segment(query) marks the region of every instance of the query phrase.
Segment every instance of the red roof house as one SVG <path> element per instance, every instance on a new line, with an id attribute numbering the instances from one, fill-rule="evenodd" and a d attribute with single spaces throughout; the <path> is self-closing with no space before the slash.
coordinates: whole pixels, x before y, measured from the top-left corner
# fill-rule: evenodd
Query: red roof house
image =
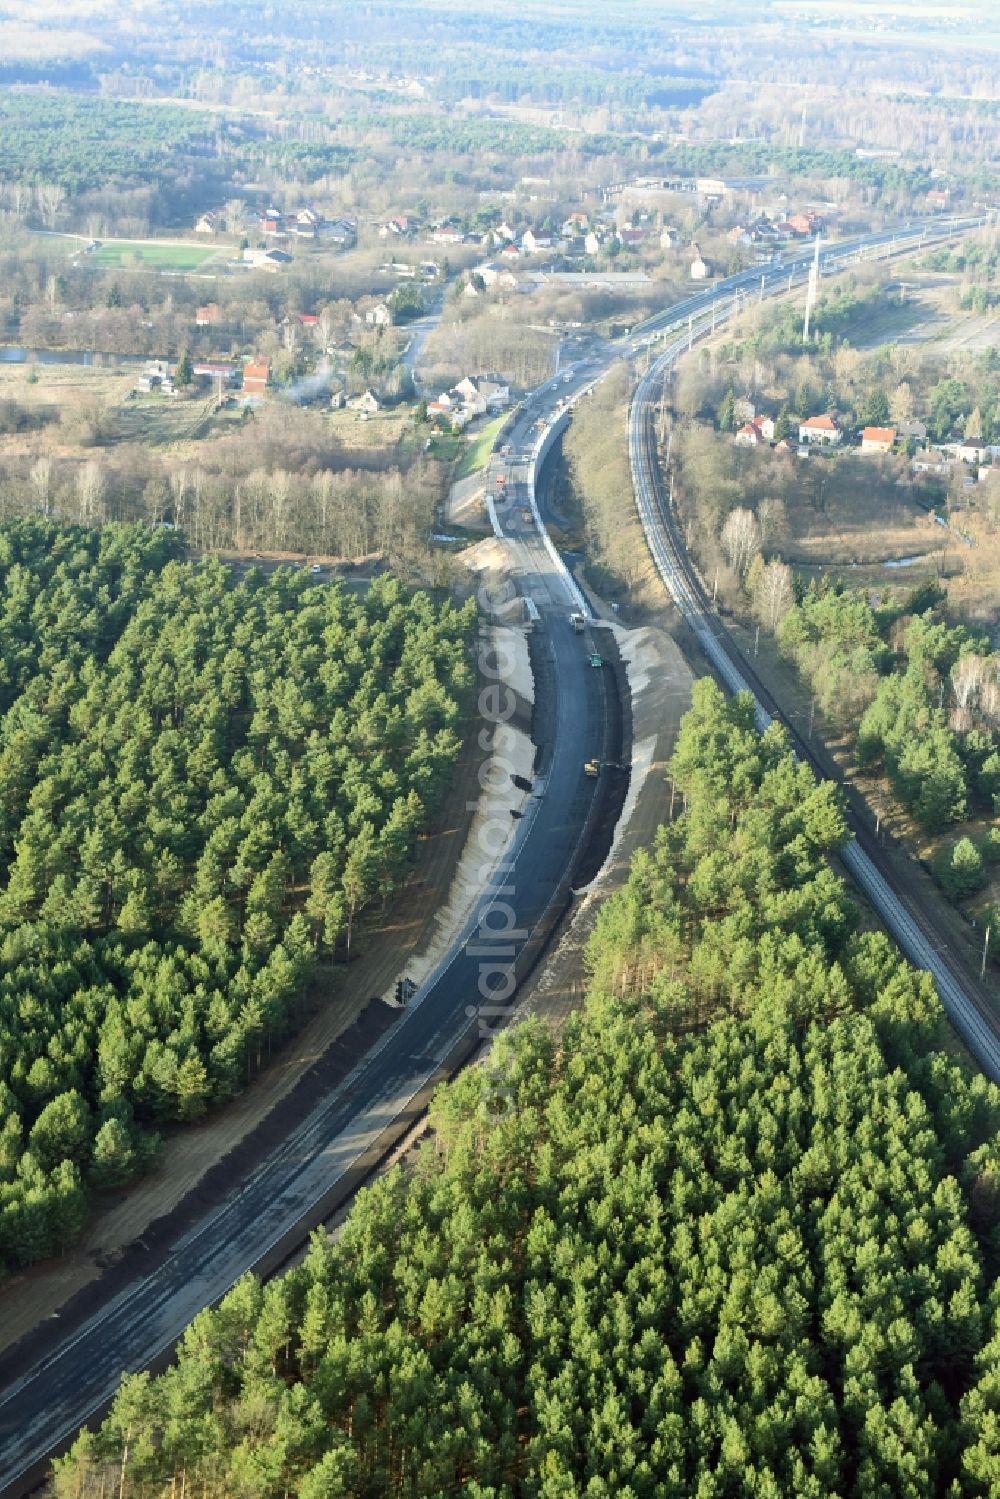
<path id="1" fill-rule="evenodd" d="M 897 433 L 895 428 L 886 428 L 871 426 L 866 426 L 862 431 L 861 452 L 890 452 L 895 444 Z"/>
<path id="2" fill-rule="evenodd" d="M 268 386 L 270 370 L 268 361 L 260 361 L 245 365 L 243 372 L 243 389 L 246 394 L 265 395 Z"/>
<path id="3" fill-rule="evenodd" d="M 801 443 L 837 444 L 841 441 L 842 431 L 835 417 L 828 413 L 806 419 L 799 427 L 799 439 Z"/>

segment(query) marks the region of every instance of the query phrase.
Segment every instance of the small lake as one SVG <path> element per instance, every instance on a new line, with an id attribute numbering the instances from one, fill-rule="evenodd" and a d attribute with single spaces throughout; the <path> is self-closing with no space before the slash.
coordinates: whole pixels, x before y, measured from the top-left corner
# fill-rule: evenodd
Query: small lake
<path id="1" fill-rule="evenodd" d="M 126 368 L 143 367 L 156 357 L 152 355 L 122 354 L 97 351 L 39 349 L 16 346 L 0 346 L 0 364 L 22 364 L 33 363 L 55 365 L 77 365 L 104 368 Z"/>

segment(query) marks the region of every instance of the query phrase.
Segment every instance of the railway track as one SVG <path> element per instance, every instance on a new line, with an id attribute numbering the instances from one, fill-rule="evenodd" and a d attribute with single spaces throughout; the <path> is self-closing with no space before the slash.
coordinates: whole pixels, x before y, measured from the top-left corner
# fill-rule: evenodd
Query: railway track
<path id="1" fill-rule="evenodd" d="M 702 312 L 702 323 L 668 345 L 637 383 L 629 409 L 628 428 L 630 460 L 638 514 L 658 572 L 713 671 L 727 692 L 748 693 L 754 698 L 756 723 L 761 732 L 774 720 L 783 722 L 796 753 L 823 779 L 829 776 L 814 750 L 787 719 L 744 658 L 712 604 L 688 554 L 669 502 L 656 441 L 653 394 L 662 378 L 696 338 L 709 331 Z M 869 823 L 856 809 L 848 809 L 848 824 L 853 837 L 842 853 L 842 863 L 911 963 L 932 974 L 942 1002 L 957 1032 L 989 1076 L 1000 1083 L 1000 1017 L 986 989 L 967 973 L 959 958 L 949 949 L 947 935 L 939 929 L 936 917 L 912 892 L 900 889 L 896 872 Z"/>

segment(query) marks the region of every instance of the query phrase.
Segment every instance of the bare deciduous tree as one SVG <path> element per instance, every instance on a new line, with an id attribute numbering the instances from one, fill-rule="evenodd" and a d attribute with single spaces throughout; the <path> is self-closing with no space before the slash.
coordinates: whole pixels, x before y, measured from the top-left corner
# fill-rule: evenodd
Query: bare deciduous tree
<path id="1" fill-rule="evenodd" d="M 951 679 L 952 690 L 957 708 L 973 713 L 978 705 L 981 690 L 986 677 L 987 661 L 972 652 L 961 656 L 952 669 Z"/>
<path id="2" fill-rule="evenodd" d="M 55 182 L 40 182 L 36 189 L 36 200 L 40 211 L 47 226 L 53 228 L 58 215 L 66 196 L 66 189 L 62 184 Z"/>
<path id="3" fill-rule="evenodd" d="M 760 549 L 760 532 L 757 520 L 753 513 L 743 507 L 736 507 L 727 518 L 721 531 L 721 541 L 730 565 L 740 578 L 744 577 L 752 559 Z"/>
<path id="4" fill-rule="evenodd" d="M 106 489 L 105 476 L 97 459 L 90 459 L 77 470 L 76 484 L 79 506 L 80 519 L 87 524 L 96 524 L 104 520 L 104 502 Z"/>
<path id="5" fill-rule="evenodd" d="M 795 600 L 791 568 L 779 559 L 774 559 L 762 569 L 754 597 L 755 612 L 763 625 L 774 634 Z"/>
<path id="6" fill-rule="evenodd" d="M 30 481 L 32 490 L 38 509 L 45 515 L 49 515 L 52 477 L 52 459 L 46 455 L 42 455 L 37 458 L 30 471 Z"/>

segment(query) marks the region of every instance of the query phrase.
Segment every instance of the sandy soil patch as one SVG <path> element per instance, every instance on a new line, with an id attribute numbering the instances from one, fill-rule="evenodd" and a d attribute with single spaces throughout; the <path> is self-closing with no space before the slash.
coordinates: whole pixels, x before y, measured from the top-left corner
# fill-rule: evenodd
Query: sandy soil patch
<path id="1" fill-rule="evenodd" d="M 445 505 L 445 523 L 469 529 L 490 530 L 485 500 L 485 486 L 482 472 L 456 481 L 451 487 Z"/>

